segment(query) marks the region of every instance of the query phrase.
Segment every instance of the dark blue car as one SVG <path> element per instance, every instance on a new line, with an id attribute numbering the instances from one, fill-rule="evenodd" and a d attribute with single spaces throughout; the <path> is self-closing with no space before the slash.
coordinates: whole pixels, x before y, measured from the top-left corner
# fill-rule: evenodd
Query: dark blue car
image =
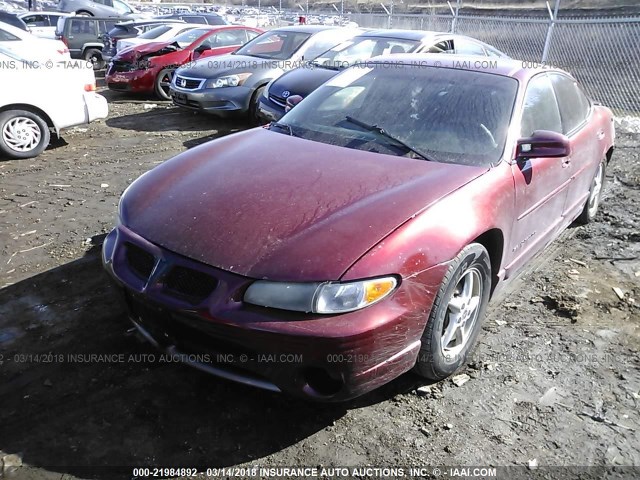
<path id="1" fill-rule="evenodd" d="M 385 54 L 420 53 L 436 53 L 474 55 L 501 58 L 508 58 L 504 53 L 478 40 L 465 36 L 439 32 L 411 30 L 390 30 L 383 29 L 369 31 L 340 44 L 321 55 L 309 63 L 286 73 L 272 81 L 264 90 L 260 100 L 259 108 L 260 116 L 267 121 L 277 121 L 284 115 L 287 98 L 294 95 L 306 96 L 342 70 L 356 63 Z"/>

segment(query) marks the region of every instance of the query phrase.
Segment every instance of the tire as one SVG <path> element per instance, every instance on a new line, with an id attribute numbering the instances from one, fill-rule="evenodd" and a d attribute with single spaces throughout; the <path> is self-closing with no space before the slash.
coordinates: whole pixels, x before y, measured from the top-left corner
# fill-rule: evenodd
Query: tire
<path id="1" fill-rule="evenodd" d="M 78 11 L 77 13 L 76 11 L 76 16 L 89 17 L 93 17 L 93 15 L 91 12 L 85 11 Z"/>
<path id="2" fill-rule="evenodd" d="M 39 115 L 29 111 L 21 110 L 11 110 L 0 113 L 0 153 L 14 159 L 23 159 L 36 157 L 45 150 L 49 143 L 50 139 L 50 133 L 49 128 L 45 120 Z"/>
<path id="3" fill-rule="evenodd" d="M 262 86 L 257 89 L 252 96 L 249 107 L 249 121 L 252 126 L 260 126 L 268 123 L 260 116 L 259 111 L 259 104 L 260 98 L 266 86 Z"/>
<path id="4" fill-rule="evenodd" d="M 93 65 L 93 70 L 101 70 L 104 66 L 104 62 L 102 58 L 102 54 L 101 51 L 95 48 L 89 48 L 84 51 L 83 60 L 90 61 Z"/>
<path id="5" fill-rule="evenodd" d="M 157 97 L 163 100 L 171 100 L 169 93 L 169 86 L 173 77 L 175 70 L 171 68 L 166 68 L 161 70 L 155 80 L 154 85 L 154 90 Z"/>
<path id="6" fill-rule="evenodd" d="M 576 220 L 576 224 L 585 225 L 590 223 L 594 220 L 598 210 L 601 198 L 602 190 L 604 186 L 606 169 L 606 161 L 602 160 L 600 163 L 592 181 L 589 191 L 589 195 L 580 215 Z"/>
<path id="7" fill-rule="evenodd" d="M 472 351 L 481 328 L 490 295 L 491 285 L 491 262 L 487 251 L 481 244 L 473 243 L 464 248 L 452 261 L 435 298 L 428 321 L 421 339 L 422 344 L 414 370 L 419 375 L 432 380 L 441 380 L 451 375 L 464 364 Z M 465 293 L 465 288 L 471 289 Z"/>

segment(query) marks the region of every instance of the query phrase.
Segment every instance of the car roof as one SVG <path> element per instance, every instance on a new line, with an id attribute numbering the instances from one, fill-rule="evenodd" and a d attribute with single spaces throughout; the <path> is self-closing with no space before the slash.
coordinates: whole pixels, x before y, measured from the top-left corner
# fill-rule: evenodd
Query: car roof
<path id="1" fill-rule="evenodd" d="M 442 32 L 416 30 L 394 29 L 376 29 L 374 30 L 368 30 L 357 36 L 360 37 L 370 37 L 393 38 L 408 40 L 415 40 L 419 41 L 428 38 L 436 37 L 446 35 L 450 35 Z"/>
<path id="2" fill-rule="evenodd" d="M 301 33 L 317 33 L 322 31 L 340 29 L 344 28 L 346 27 L 341 27 L 321 25 L 297 25 L 295 26 L 289 26 L 276 28 L 270 31 L 272 32 L 277 31 L 289 31 Z"/>
<path id="3" fill-rule="evenodd" d="M 48 11 L 28 11 L 17 13 L 18 17 L 22 17 L 30 15 L 39 14 L 47 15 L 64 16 L 71 16 L 72 14 L 67 12 L 63 12 L 52 10 Z"/>
<path id="4" fill-rule="evenodd" d="M 533 76 L 542 72 L 559 72 L 571 76 L 567 71 L 556 68 L 543 67 L 533 68 L 528 66 L 526 62 L 507 58 L 461 55 L 448 55 L 440 53 L 421 53 L 417 54 L 406 54 L 384 55 L 366 60 L 368 66 L 373 63 L 427 67 L 448 68 L 458 70 L 483 72 L 513 78 L 525 83 Z"/>
<path id="5" fill-rule="evenodd" d="M 70 15 L 66 17 L 63 17 L 64 20 L 69 20 L 92 21 L 109 21 L 113 22 L 118 23 L 118 18 L 116 17 L 98 17 L 94 16 L 74 15 Z"/>
<path id="6" fill-rule="evenodd" d="M 147 19 L 143 20 L 126 20 L 116 23 L 116 26 L 138 26 L 158 24 L 158 25 L 165 24 L 182 24 L 187 23 L 183 20 L 179 19 Z"/>

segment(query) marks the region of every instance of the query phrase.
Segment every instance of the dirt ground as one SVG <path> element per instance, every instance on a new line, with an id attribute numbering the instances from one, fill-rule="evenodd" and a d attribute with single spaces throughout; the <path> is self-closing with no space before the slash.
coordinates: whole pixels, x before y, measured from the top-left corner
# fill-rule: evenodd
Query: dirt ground
<path id="1" fill-rule="evenodd" d="M 132 179 L 183 150 L 247 126 L 182 111 L 167 103 L 106 93 L 111 104 L 109 119 L 65 132 L 63 139 L 35 160 L 0 162 L 0 457 L 15 479 L 131 478 L 108 466 L 425 466 L 519 466 L 523 475 L 602 477 L 602 470 L 555 470 L 548 466 L 609 466 L 608 472 L 636 479 L 640 471 L 618 467 L 640 465 L 640 360 L 640 167 L 638 122 L 625 121 L 618 134 L 617 149 L 607 174 L 608 187 L 596 224 L 568 230 L 492 304 L 474 360 L 454 378 L 429 386 L 411 373 L 362 398 L 340 405 L 319 405 L 222 381 L 180 365 L 161 361 L 157 351 L 126 334 L 129 327 L 119 295 L 100 265 L 100 239 L 114 224 L 118 198 Z"/>

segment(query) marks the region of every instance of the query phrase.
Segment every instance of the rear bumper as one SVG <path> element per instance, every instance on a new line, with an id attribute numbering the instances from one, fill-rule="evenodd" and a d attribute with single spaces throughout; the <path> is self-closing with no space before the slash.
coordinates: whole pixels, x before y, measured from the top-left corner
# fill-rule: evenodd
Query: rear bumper
<path id="1" fill-rule="evenodd" d="M 335 316 L 312 315 L 250 306 L 242 302 L 242 296 L 252 279 L 203 265 L 167 251 L 143 239 L 123 226 L 119 226 L 108 235 L 103 245 L 103 262 L 106 269 L 123 289 L 129 308 L 129 317 L 141 334 L 153 344 L 192 366 L 219 377 L 273 391 L 279 391 L 320 401 L 342 401 L 361 395 L 382 385 L 412 368 L 415 363 L 420 347 L 420 340 L 426 321 L 424 301 L 432 302 L 432 298 L 422 299 L 419 306 L 412 295 L 402 284 L 391 297 L 363 310 Z M 218 283 L 210 297 L 198 304 L 188 305 L 162 291 L 162 274 L 153 273 L 148 281 L 137 279 L 127 265 L 124 250 L 129 243 L 155 255 L 159 262 L 154 271 L 169 271 L 175 263 L 215 276 Z M 432 281 L 439 281 L 443 272 L 435 266 L 431 273 Z M 409 281 L 406 288 L 412 288 Z"/>
<path id="2" fill-rule="evenodd" d="M 90 92 L 84 94 L 84 98 L 86 107 L 87 115 L 87 119 L 89 123 L 95 120 L 107 118 L 108 114 L 108 103 L 106 99 L 101 95 L 94 93 Z"/>

